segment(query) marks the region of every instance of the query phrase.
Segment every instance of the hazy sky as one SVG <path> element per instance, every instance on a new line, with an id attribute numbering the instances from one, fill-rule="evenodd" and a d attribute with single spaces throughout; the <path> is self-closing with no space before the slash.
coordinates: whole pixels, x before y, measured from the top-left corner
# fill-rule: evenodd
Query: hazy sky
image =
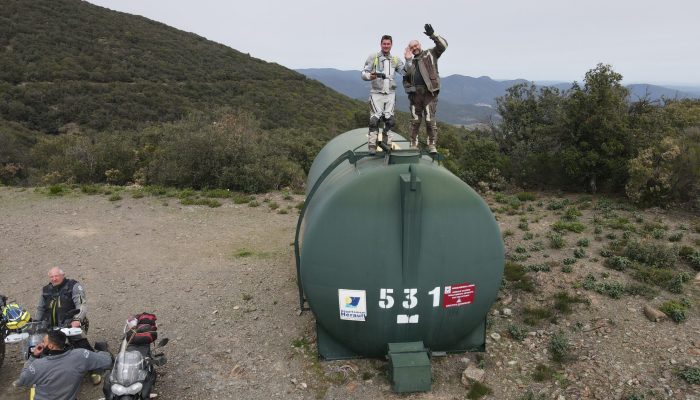
<path id="1" fill-rule="evenodd" d="M 408 40 L 419 39 L 425 47 L 433 44 L 423 33 L 423 25 L 428 22 L 448 41 L 449 47 L 440 60 L 440 75 L 458 74 L 478 77 L 485 75 L 497 79 L 581 81 L 585 73 L 600 63 L 612 64 L 614 70 L 623 75 L 625 83 L 679 84 L 700 85 L 700 0 L 462 0 L 402 1 L 264 0 L 243 1 L 209 0 L 88 0 L 92 3 L 120 11 L 143 16 L 226 45 L 255 57 L 291 68 L 334 68 L 346 70 L 360 69 L 368 54 L 378 50 L 381 34 L 391 34 L 394 39 L 393 53 L 402 56 Z"/>

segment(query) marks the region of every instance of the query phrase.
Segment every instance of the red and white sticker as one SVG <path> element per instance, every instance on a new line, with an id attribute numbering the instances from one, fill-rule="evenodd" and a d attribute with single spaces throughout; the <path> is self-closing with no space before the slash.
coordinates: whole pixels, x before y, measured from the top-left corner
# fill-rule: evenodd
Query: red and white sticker
<path id="1" fill-rule="evenodd" d="M 474 301 L 475 291 L 475 284 L 463 283 L 449 286 L 445 286 L 443 297 L 443 308 L 462 306 L 470 304 Z"/>

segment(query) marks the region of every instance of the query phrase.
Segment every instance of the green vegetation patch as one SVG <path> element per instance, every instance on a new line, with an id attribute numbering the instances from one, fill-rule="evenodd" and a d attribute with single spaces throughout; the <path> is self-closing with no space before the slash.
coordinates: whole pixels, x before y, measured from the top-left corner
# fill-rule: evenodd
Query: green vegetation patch
<path id="1" fill-rule="evenodd" d="M 680 377 L 690 384 L 696 385 L 700 384 L 700 369 L 699 365 L 694 367 L 687 367 L 682 370 L 678 373 L 679 377 Z"/>
<path id="2" fill-rule="evenodd" d="M 477 381 L 473 381 L 467 394 L 466 398 L 472 400 L 480 399 L 482 397 L 493 393 L 492 389 L 486 385 Z"/>
<path id="3" fill-rule="evenodd" d="M 554 315 L 550 307 L 526 307 L 523 309 L 524 317 L 523 321 L 528 325 L 533 326 L 537 325 L 543 320 L 549 320 L 554 321 L 555 319 Z"/>
<path id="4" fill-rule="evenodd" d="M 570 360 L 572 357 L 571 350 L 572 352 L 572 347 L 569 340 L 563 332 L 557 332 L 551 336 L 550 341 L 548 346 L 552 360 L 558 362 L 564 362 Z"/>
<path id="5" fill-rule="evenodd" d="M 576 304 L 589 304 L 590 302 L 587 298 L 575 295 L 573 296 L 566 292 L 562 291 L 555 294 L 554 297 L 554 308 L 561 313 L 567 315 L 573 311 L 572 306 Z"/>
<path id="6" fill-rule="evenodd" d="M 523 202 L 528 201 L 533 201 L 537 199 L 537 197 L 536 193 L 532 192 L 520 192 L 516 194 L 516 196 L 519 200 Z"/>
<path id="7" fill-rule="evenodd" d="M 537 382 L 542 382 L 552 380 L 554 376 L 556 371 L 552 368 L 546 365 L 542 364 L 537 364 L 532 374 L 533 380 Z"/>
<path id="8" fill-rule="evenodd" d="M 674 322 L 679 323 L 683 322 L 687 320 L 687 316 L 686 312 L 690 305 L 686 302 L 681 301 L 669 300 L 661 305 L 658 309 L 670 317 Z"/>
<path id="9" fill-rule="evenodd" d="M 219 207 L 223 204 L 214 199 L 206 198 L 198 198 L 186 196 L 188 197 L 181 198 L 180 204 L 185 205 L 202 205 L 214 208 Z"/>
<path id="10" fill-rule="evenodd" d="M 552 230 L 559 232 L 569 231 L 577 233 L 582 233 L 585 229 L 585 225 L 579 221 L 567 221 L 561 220 L 556 222 L 552 226 Z"/>
<path id="11" fill-rule="evenodd" d="M 524 266 L 511 261 L 507 261 L 505 266 L 504 273 L 504 278 L 508 281 L 512 282 L 514 288 L 519 289 L 530 292 L 534 292 L 534 284 L 532 280 L 526 273 L 527 272 Z"/>
<path id="12" fill-rule="evenodd" d="M 513 339 L 520 342 L 524 340 L 527 335 L 527 330 L 523 327 L 519 325 L 513 324 L 509 324 L 507 327 L 507 331 L 511 337 Z"/>

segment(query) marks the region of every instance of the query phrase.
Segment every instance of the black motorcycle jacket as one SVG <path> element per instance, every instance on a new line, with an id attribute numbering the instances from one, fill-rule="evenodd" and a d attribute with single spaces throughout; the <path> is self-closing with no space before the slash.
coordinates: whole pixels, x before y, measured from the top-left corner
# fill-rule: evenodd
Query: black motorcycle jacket
<path id="1" fill-rule="evenodd" d="M 85 305 L 85 292 L 81 285 L 76 281 L 72 279 L 65 279 L 61 285 L 57 286 L 50 284 L 43 287 L 40 302 L 37 319 L 49 321 L 50 326 L 62 326 L 66 321 L 66 319 L 84 320 L 87 312 Z M 80 313 L 71 318 L 67 316 L 67 312 L 74 309 L 80 309 Z"/>

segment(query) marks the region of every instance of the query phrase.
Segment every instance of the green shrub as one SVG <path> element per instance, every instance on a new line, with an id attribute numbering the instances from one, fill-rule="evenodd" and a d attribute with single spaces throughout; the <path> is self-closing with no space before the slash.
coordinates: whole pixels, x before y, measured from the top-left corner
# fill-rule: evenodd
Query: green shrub
<path id="1" fill-rule="evenodd" d="M 527 335 L 527 331 L 525 328 L 518 325 L 512 324 L 507 325 L 507 330 L 510 336 L 515 340 L 519 342 L 523 340 L 524 340 Z"/>
<path id="2" fill-rule="evenodd" d="M 527 221 L 523 221 L 525 222 L 521 222 L 518 224 L 518 228 L 524 231 L 528 231 L 529 229 L 529 225 Z"/>
<path id="3" fill-rule="evenodd" d="M 568 199 L 553 199 L 555 200 L 550 200 L 546 208 L 549 210 L 558 210 L 563 209 L 566 205 L 570 204 Z"/>
<path id="4" fill-rule="evenodd" d="M 122 200 L 122 197 L 117 193 L 113 194 L 107 199 L 110 201 L 117 201 Z"/>
<path id="5" fill-rule="evenodd" d="M 574 206 L 567 208 L 562 218 L 563 219 L 567 221 L 575 221 L 579 218 L 578 217 L 582 215 L 581 211 L 575 206 Z"/>
<path id="6" fill-rule="evenodd" d="M 563 237 L 560 233 L 556 232 L 549 232 L 548 235 L 547 235 L 550 241 L 550 247 L 554 249 L 559 249 L 563 248 L 566 244 L 566 243 Z"/>
<path id="7" fill-rule="evenodd" d="M 554 223 L 552 227 L 556 232 L 569 231 L 579 233 L 583 232 L 585 229 L 585 225 L 578 221 L 563 221 L 561 220 Z"/>
<path id="8" fill-rule="evenodd" d="M 559 332 L 552 335 L 550 339 L 549 345 L 549 349 L 552 359 L 557 362 L 563 362 L 569 360 L 571 357 L 571 352 L 572 348 L 566 335 L 562 332 Z"/>
<path id="9" fill-rule="evenodd" d="M 697 367 L 687 367 L 678 373 L 679 377 L 680 377 L 690 384 L 695 385 L 700 384 L 700 367 L 696 366 Z"/>
<path id="10" fill-rule="evenodd" d="M 555 370 L 543 364 L 537 364 L 533 372 L 532 376 L 534 381 L 539 382 L 547 381 L 551 380 L 554 376 Z"/>
<path id="11" fill-rule="evenodd" d="M 651 232 L 651 236 L 655 239 L 663 239 L 666 233 L 666 231 L 661 229 L 655 229 Z"/>
<path id="12" fill-rule="evenodd" d="M 686 310 L 688 309 L 687 305 L 677 301 L 669 300 L 661 305 L 658 309 L 670 317 L 674 322 L 679 323 L 683 322 L 687 320 Z"/>
<path id="13" fill-rule="evenodd" d="M 574 250 L 574 257 L 578 258 L 582 258 L 586 256 L 585 251 L 583 248 L 579 247 Z"/>
<path id="14" fill-rule="evenodd" d="M 602 227 L 600 225 L 596 225 L 594 228 L 594 232 L 597 236 L 598 235 L 602 233 Z"/>
<path id="15" fill-rule="evenodd" d="M 532 264 L 534 265 L 530 265 L 526 268 L 528 271 L 535 272 L 547 272 L 551 271 L 551 267 L 549 265 L 545 264 Z"/>
<path id="16" fill-rule="evenodd" d="M 181 205 L 203 205 L 214 208 L 216 207 L 220 207 L 222 204 L 218 201 L 214 199 L 206 198 L 185 197 L 180 200 Z"/>
<path id="17" fill-rule="evenodd" d="M 526 232 L 523 236 L 523 240 L 530 240 L 534 238 L 534 234 L 530 232 Z"/>
<path id="18" fill-rule="evenodd" d="M 543 242 L 538 240 L 539 241 L 535 241 L 530 247 L 529 250 L 535 252 L 544 250 L 544 244 Z"/>
<path id="19" fill-rule="evenodd" d="M 660 268 L 670 268 L 676 265 L 678 257 L 678 249 L 676 248 L 647 241 L 645 242 L 629 242 L 625 254 L 629 258 L 649 266 Z"/>
<path id="20" fill-rule="evenodd" d="M 137 199 L 145 197 L 145 195 L 143 191 L 141 190 L 136 190 L 132 192 L 132 198 Z"/>
<path id="21" fill-rule="evenodd" d="M 260 206 L 260 203 L 256 200 L 252 200 L 248 202 L 249 207 L 256 207 Z"/>
<path id="22" fill-rule="evenodd" d="M 577 243 L 578 246 L 583 247 L 588 247 L 589 245 L 589 240 L 586 238 L 581 238 Z"/>
<path id="23" fill-rule="evenodd" d="M 528 254 L 514 253 L 516 254 L 511 254 L 509 255 L 509 259 L 516 262 L 519 262 L 527 260 L 530 256 Z"/>
<path id="24" fill-rule="evenodd" d="M 626 293 L 632 296 L 641 296 L 647 299 L 652 299 L 658 295 L 658 290 L 646 285 L 642 284 L 638 284 L 630 283 L 625 288 Z"/>
<path id="25" fill-rule="evenodd" d="M 61 184 L 56 184 L 54 185 L 50 185 L 48 189 L 48 194 L 51 196 L 59 196 L 63 195 L 66 191 L 66 188 Z"/>
<path id="26" fill-rule="evenodd" d="M 569 266 L 574 264 L 578 261 L 577 260 L 576 258 L 572 258 L 568 257 L 562 260 L 563 264 Z"/>
<path id="27" fill-rule="evenodd" d="M 246 194 L 237 192 L 232 193 L 232 200 L 234 204 L 241 204 L 250 203 L 251 201 L 255 201 L 255 197 L 251 195 Z"/>
<path id="28" fill-rule="evenodd" d="M 623 271 L 632 266 L 632 262 L 627 257 L 621 256 L 611 256 L 605 260 L 604 265 L 609 268 L 620 271 Z"/>
<path id="29" fill-rule="evenodd" d="M 99 193 L 101 188 L 97 185 L 93 184 L 84 184 L 79 188 L 81 188 L 81 192 L 82 192 L 89 195 L 94 195 Z"/>
<path id="30" fill-rule="evenodd" d="M 480 398 L 493 392 L 491 388 L 484 384 L 475 380 L 471 385 L 466 397 L 471 400 L 481 399 Z"/>
<path id="31" fill-rule="evenodd" d="M 269 208 L 273 210 L 277 210 L 275 209 L 279 208 L 279 204 L 276 202 L 270 202 L 268 205 Z"/>
<path id="32" fill-rule="evenodd" d="M 595 286 L 594 290 L 599 293 L 607 296 L 614 299 L 620 299 L 625 292 L 625 287 L 621 283 L 617 282 L 602 282 Z"/>
<path id="33" fill-rule="evenodd" d="M 581 286 L 585 289 L 588 290 L 593 290 L 595 289 L 597 285 L 595 276 L 591 275 L 593 274 L 588 274 L 584 279 Z"/>
<path id="34" fill-rule="evenodd" d="M 517 246 L 515 250 L 516 253 L 526 253 L 527 251 L 527 249 L 523 246 Z"/>
<path id="35" fill-rule="evenodd" d="M 554 306 L 555 309 L 563 314 L 570 314 L 572 311 L 572 305 L 577 304 L 589 304 L 588 299 L 578 296 L 572 296 L 567 293 L 562 291 L 555 294 L 554 297 L 555 301 Z"/>
<path id="36" fill-rule="evenodd" d="M 683 233 L 681 232 L 677 232 L 670 235 L 669 234 L 668 240 L 671 242 L 677 242 L 681 241 L 683 237 Z"/>
<path id="37" fill-rule="evenodd" d="M 532 201 L 536 200 L 537 197 L 535 193 L 531 192 L 521 192 L 517 194 L 516 195 L 516 196 L 519 200 L 523 202 L 528 201 Z"/>
<path id="38" fill-rule="evenodd" d="M 685 258 L 696 271 L 700 271 L 700 250 L 696 250 L 686 256 Z"/>
<path id="39" fill-rule="evenodd" d="M 565 273 L 569 273 L 573 272 L 573 269 L 571 265 L 564 265 L 563 267 L 562 265 L 561 271 Z"/>
<path id="40" fill-rule="evenodd" d="M 553 317 L 553 314 L 551 308 L 545 307 L 537 307 L 533 308 L 529 307 L 525 307 L 523 310 L 524 317 L 523 320 L 527 325 L 534 326 L 538 324 L 541 320 L 545 319 L 549 319 Z"/>

